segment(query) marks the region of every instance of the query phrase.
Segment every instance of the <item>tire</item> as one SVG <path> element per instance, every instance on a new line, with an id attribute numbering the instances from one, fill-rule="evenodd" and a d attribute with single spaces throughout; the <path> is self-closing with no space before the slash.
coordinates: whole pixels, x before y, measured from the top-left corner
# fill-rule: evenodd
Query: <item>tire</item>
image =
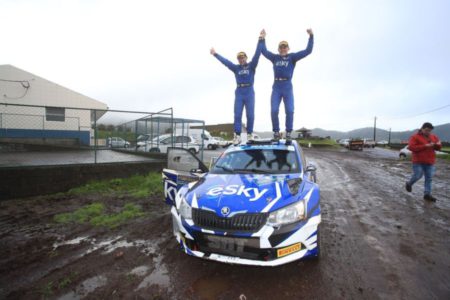
<path id="1" fill-rule="evenodd" d="M 148 151 L 150 152 L 155 153 L 160 153 L 161 152 L 159 148 L 152 148 Z"/>
<path id="2" fill-rule="evenodd" d="M 191 149 L 187 150 L 193 154 L 196 154 L 197 152 L 195 148 L 189 148 Z"/>
<path id="3" fill-rule="evenodd" d="M 126 144 L 125 143 L 124 148 L 129 148 L 129 146 L 130 145 Z"/>
<path id="4" fill-rule="evenodd" d="M 400 159 L 406 159 L 406 155 L 402 153 L 400 153 L 399 156 Z"/>
<path id="5" fill-rule="evenodd" d="M 208 144 L 207 148 L 208 150 L 212 150 L 213 149 L 213 145 L 209 144 Z"/>

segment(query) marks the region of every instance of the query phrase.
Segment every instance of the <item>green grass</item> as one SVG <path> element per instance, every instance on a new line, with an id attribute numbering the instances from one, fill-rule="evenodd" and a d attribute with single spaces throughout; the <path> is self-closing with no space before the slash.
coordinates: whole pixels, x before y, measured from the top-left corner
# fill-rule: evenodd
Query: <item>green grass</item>
<path id="1" fill-rule="evenodd" d="M 131 203 L 127 203 L 121 211 L 117 213 L 109 214 L 105 214 L 105 206 L 101 203 L 92 203 L 76 210 L 76 211 L 69 213 L 64 213 L 53 216 L 55 222 L 64 224 L 71 223 L 85 224 L 88 223 L 95 227 L 100 226 L 112 228 L 116 227 L 122 224 L 131 219 L 137 218 L 145 215 L 141 208 Z"/>
<path id="2" fill-rule="evenodd" d="M 442 147 L 441 151 L 448 152 L 450 152 L 450 146 L 446 146 Z"/>
<path id="3" fill-rule="evenodd" d="M 438 158 L 445 160 L 450 161 L 450 154 L 444 154 L 440 155 L 437 155 Z"/>
<path id="4" fill-rule="evenodd" d="M 163 187 L 160 173 L 150 173 L 145 176 L 141 175 L 137 175 L 127 178 L 121 178 L 109 180 L 98 181 L 94 181 L 80 187 L 74 188 L 69 191 L 69 194 L 76 195 L 82 195 L 95 193 L 104 195 L 111 194 L 119 195 L 127 194 L 137 198 L 141 198 L 151 196 L 163 196 Z"/>
<path id="5" fill-rule="evenodd" d="M 101 216 L 104 212 L 105 208 L 102 203 L 93 203 L 78 209 L 71 213 L 65 213 L 59 214 L 54 217 L 54 220 L 59 223 L 69 223 L 74 222 L 82 224 L 87 222 L 96 217 Z"/>
<path id="6" fill-rule="evenodd" d="M 302 146 L 307 148 L 310 142 L 312 147 L 316 146 L 323 147 L 338 147 L 339 145 L 334 140 L 330 139 L 297 139 L 298 143 Z"/>

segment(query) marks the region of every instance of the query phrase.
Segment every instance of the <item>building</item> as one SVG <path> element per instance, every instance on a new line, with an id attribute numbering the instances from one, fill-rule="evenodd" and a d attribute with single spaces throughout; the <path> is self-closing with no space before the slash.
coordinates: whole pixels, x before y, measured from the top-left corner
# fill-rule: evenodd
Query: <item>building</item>
<path id="1" fill-rule="evenodd" d="M 305 138 L 303 139 L 311 138 L 312 134 L 312 130 L 308 129 L 304 127 L 301 128 L 301 129 L 294 131 L 297 132 L 298 132 L 298 138 Z"/>
<path id="2" fill-rule="evenodd" d="M 92 124 L 105 113 L 108 108 L 106 104 L 88 97 L 40 77 L 10 65 L 0 65 L 0 142 L 46 143 L 55 144 L 75 144 L 89 146 L 93 137 Z"/>

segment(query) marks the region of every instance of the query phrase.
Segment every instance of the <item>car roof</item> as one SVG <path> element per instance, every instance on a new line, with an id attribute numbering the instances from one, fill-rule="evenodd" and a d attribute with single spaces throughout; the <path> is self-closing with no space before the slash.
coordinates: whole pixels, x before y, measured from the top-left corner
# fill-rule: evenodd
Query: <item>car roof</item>
<path id="1" fill-rule="evenodd" d="M 262 149 L 284 150 L 298 151 L 299 146 L 296 140 L 294 140 L 288 143 L 287 144 L 286 140 L 273 141 L 269 139 L 260 140 L 249 142 L 238 145 L 230 146 L 224 153 L 237 151 L 241 150 Z"/>

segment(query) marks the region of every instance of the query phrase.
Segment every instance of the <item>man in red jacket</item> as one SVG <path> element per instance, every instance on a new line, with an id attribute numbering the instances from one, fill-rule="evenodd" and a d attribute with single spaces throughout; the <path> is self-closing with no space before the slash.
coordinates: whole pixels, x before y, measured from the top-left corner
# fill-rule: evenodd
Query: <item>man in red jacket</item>
<path id="1" fill-rule="evenodd" d="M 436 198 L 431 195 L 431 186 L 432 180 L 435 170 L 435 151 L 441 149 L 441 143 L 438 137 L 430 132 L 435 128 L 431 123 L 425 122 L 418 132 L 410 137 L 408 148 L 412 152 L 413 174 L 410 180 L 406 184 L 406 190 L 411 193 L 412 189 L 412 185 L 420 179 L 425 174 L 425 178 L 424 199 L 430 201 L 436 201 Z"/>

